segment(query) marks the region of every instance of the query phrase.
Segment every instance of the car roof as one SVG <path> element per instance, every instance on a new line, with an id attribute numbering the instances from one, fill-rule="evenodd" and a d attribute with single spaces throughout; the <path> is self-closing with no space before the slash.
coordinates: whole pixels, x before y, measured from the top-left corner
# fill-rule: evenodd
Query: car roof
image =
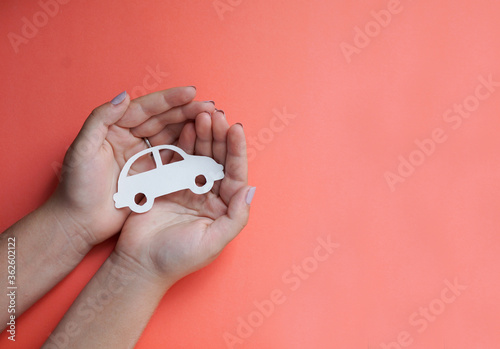
<path id="1" fill-rule="evenodd" d="M 189 156 L 185 151 L 178 147 L 173 145 L 160 145 L 154 147 L 148 148 L 137 153 L 127 160 L 127 161 L 122 169 L 120 174 L 120 178 L 127 177 L 131 167 L 136 160 L 143 156 L 156 151 L 165 150 L 163 149 L 174 151 L 183 157 L 183 160 Z M 158 165 L 155 158 L 155 163 L 158 169 Z"/>

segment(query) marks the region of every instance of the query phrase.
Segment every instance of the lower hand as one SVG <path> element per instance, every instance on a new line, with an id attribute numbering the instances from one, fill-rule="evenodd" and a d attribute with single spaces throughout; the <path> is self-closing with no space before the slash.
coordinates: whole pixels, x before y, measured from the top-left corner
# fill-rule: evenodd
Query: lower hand
<path id="1" fill-rule="evenodd" d="M 217 257 L 225 246 L 240 232 L 247 223 L 249 214 L 249 205 L 256 188 L 247 186 L 247 163 L 245 138 L 242 126 L 238 124 L 229 127 L 223 112 L 216 111 L 212 117 L 205 112 L 198 115 L 195 123 L 185 124 L 180 135 L 177 145 L 189 154 L 208 156 L 225 166 L 225 176 L 221 182 L 216 182 L 210 192 L 202 195 L 195 194 L 188 190 L 177 192 L 157 199 L 151 210 L 143 214 L 132 213 L 125 222 L 114 253 L 122 259 L 126 259 L 139 273 L 149 276 L 167 287 L 183 277 L 207 265 Z"/>

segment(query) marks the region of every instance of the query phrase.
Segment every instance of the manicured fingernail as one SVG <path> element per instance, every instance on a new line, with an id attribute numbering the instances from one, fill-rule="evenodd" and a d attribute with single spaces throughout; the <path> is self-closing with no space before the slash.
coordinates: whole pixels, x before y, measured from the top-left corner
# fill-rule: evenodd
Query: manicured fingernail
<path id="1" fill-rule="evenodd" d="M 206 103 L 213 103 L 211 104 L 215 105 L 215 102 L 211 100 L 207 101 L 204 102 Z"/>
<path id="2" fill-rule="evenodd" d="M 257 187 L 251 187 L 248 192 L 246 198 L 246 202 L 249 206 L 250 205 L 252 201 L 255 194 L 256 188 Z"/>
<path id="3" fill-rule="evenodd" d="M 117 105 L 123 102 L 127 95 L 127 93 L 128 92 L 124 91 L 118 95 L 114 98 L 112 99 L 110 103 L 114 105 Z"/>
<path id="4" fill-rule="evenodd" d="M 243 129 L 243 124 L 241 123 L 236 123 L 236 124 L 241 126 Z"/>

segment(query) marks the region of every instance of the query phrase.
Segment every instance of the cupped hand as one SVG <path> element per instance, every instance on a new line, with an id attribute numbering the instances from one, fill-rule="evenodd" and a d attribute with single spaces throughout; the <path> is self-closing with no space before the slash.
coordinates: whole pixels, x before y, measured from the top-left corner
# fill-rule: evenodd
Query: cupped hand
<path id="1" fill-rule="evenodd" d="M 225 176 L 222 181 L 217 181 L 208 193 L 199 195 L 195 194 L 188 189 L 157 198 L 151 210 L 143 214 L 132 213 L 128 218 L 122 230 L 114 253 L 137 267 L 141 273 L 149 275 L 160 282 L 170 285 L 186 275 L 204 267 L 217 257 L 225 246 L 240 232 L 247 223 L 249 214 L 249 205 L 256 189 L 247 185 L 247 165 L 246 146 L 243 128 L 239 123 L 229 127 L 223 112 L 216 111 L 213 115 L 202 113 L 196 117 L 195 123 L 186 123 L 183 127 L 177 145 L 189 154 L 208 156 L 224 166 Z"/>
<path id="2" fill-rule="evenodd" d="M 117 189 L 117 180 L 121 169 L 129 157 L 148 147 L 142 137 L 148 137 L 152 142 L 169 143 L 177 142 L 181 131 L 188 120 L 193 120 L 201 112 L 214 112 L 214 103 L 193 101 L 196 91 L 194 87 L 180 87 L 153 93 L 131 101 L 128 95 L 124 92 L 111 101 L 95 109 L 87 119 L 75 140 L 68 150 L 63 163 L 61 181 L 50 200 L 56 209 L 63 212 L 61 222 L 71 222 L 72 228 L 80 232 L 83 239 L 91 246 L 103 241 L 118 232 L 122 227 L 131 210 L 116 210 L 112 197 Z M 150 163 L 138 162 L 132 170 L 139 171 L 146 170 Z"/>

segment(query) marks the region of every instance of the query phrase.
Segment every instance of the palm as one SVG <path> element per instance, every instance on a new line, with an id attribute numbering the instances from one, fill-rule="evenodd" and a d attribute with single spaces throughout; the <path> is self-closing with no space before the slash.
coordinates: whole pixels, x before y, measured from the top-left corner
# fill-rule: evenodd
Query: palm
<path id="1" fill-rule="evenodd" d="M 160 273 L 167 272 L 174 275 L 181 265 L 187 268 L 189 272 L 199 269 L 207 262 L 205 256 L 217 248 L 214 243 L 206 240 L 208 236 L 207 231 L 216 219 L 226 213 L 227 207 L 212 194 L 204 194 L 205 198 L 211 196 L 207 201 L 213 201 L 213 205 L 218 206 L 218 211 L 199 209 L 199 205 L 192 204 L 200 199 L 193 197 L 191 201 L 187 196 L 196 196 L 195 193 L 182 193 L 170 194 L 170 198 L 157 199 L 152 209 L 146 214 L 132 214 L 125 224 L 120 237 L 120 248 L 128 250 L 132 249 L 139 250 L 147 246 L 150 253 L 151 262 Z M 200 256 L 193 260 L 192 256 Z M 127 253 L 135 253 L 131 251 Z"/>
<path id="2" fill-rule="evenodd" d="M 117 133 L 123 133 L 118 140 L 111 130 L 96 156 L 89 161 L 84 162 L 76 168 L 71 170 L 68 176 L 63 177 L 66 187 L 74 206 L 78 209 L 78 215 L 93 223 L 87 229 L 92 232 L 92 240 L 99 242 L 107 238 L 120 229 L 128 214 L 126 211 L 115 209 L 112 196 L 116 190 L 118 177 L 120 169 L 123 165 L 124 154 L 130 151 L 138 151 L 144 149 L 144 141 L 140 138 L 135 137 L 127 130 L 112 126 Z"/>

